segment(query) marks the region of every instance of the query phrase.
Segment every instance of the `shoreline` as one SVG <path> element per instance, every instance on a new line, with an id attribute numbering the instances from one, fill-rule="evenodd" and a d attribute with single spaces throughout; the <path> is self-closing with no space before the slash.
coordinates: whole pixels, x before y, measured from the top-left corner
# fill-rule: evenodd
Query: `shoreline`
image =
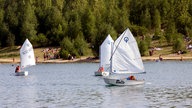
<path id="1" fill-rule="evenodd" d="M 92 57 L 80 57 L 82 58 L 78 58 L 73 60 L 69 60 L 57 59 L 53 59 L 47 60 L 41 59 L 41 58 L 36 60 L 36 63 L 46 63 L 44 64 L 49 63 L 71 63 L 86 62 L 99 63 L 99 59 L 95 59 Z M 7 64 L 5 63 L 9 64 L 8 63 L 16 64 L 20 63 L 20 58 L 13 58 L 15 59 L 11 58 L 0 58 L 0 64 Z"/>
<path id="2" fill-rule="evenodd" d="M 99 59 L 95 59 L 94 57 L 80 57 L 82 58 L 78 58 L 73 60 L 70 60 L 57 59 L 45 60 L 44 62 L 44 60 L 40 58 L 41 59 L 38 59 L 36 63 L 75 63 L 86 62 L 95 63 L 99 63 Z M 181 61 L 188 60 L 192 60 L 192 56 L 183 56 L 177 55 L 175 56 L 162 56 L 162 57 L 164 61 L 171 60 L 177 60 Z M 16 59 L 10 58 L 0 58 L 0 63 L 11 63 L 16 64 L 20 63 L 20 58 L 14 58 Z M 159 57 L 157 56 L 146 56 L 141 58 L 143 59 L 141 60 L 146 61 L 154 61 L 159 60 Z"/>
<path id="3" fill-rule="evenodd" d="M 174 60 L 184 61 L 185 60 L 192 60 L 192 57 L 182 56 L 184 57 L 178 56 L 163 56 L 162 59 L 163 57 L 163 61 Z M 142 57 L 142 60 L 145 61 L 152 61 L 159 60 L 159 57 Z"/>

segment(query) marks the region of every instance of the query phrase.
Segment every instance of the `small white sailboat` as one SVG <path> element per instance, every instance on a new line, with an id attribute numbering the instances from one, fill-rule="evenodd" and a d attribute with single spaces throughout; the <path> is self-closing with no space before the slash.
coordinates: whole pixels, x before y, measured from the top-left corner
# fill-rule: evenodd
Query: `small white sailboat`
<path id="1" fill-rule="evenodd" d="M 107 75 L 110 73 L 106 71 L 109 71 L 110 67 L 110 63 L 111 53 L 112 47 L 111 49 L 113 42 L 114 44 L 114 41 L 110 35 L 109 33 L 108 35 L 101 45 L 100 48 L 100 62 L 99 67 L 101 68 L 97 71 L 95 71 L 95 75 L 98 76 Z M 101 69 L 102 68 L 104 69 Z"/>
<path id="2" fill-rule="evenodd" d="M 141 57 L 138 47 L 137 43 L 130 30 L 128 29 L 126 29 L 118 38 L 114 43 L 113 48 L 113 52 L 111 56 L 110 74 L 109 76 L 105 76 L 104 79 L 105 83 L 112 85 L 133 85 L 144 84 L 145 81 L 143 80 L 124 78 L 126 77 L 122 78 L 122 74 L 130 75 L 134 74 L 145 73 L 145 71 Z"/>
<path id="3" fill-rule="evenodd" d="M 20 63 L 21 71 L 20 72 L 16 72 L 15 75 L 18 76 L 27 76 L 28 75 L 28 71 L 24 71 L 24 68 L 34 65 L 36 65 L 35 60 L 35 58 L 32 44 L 30 43 L 28 39 L 26 39 L 20 50 Z"/>

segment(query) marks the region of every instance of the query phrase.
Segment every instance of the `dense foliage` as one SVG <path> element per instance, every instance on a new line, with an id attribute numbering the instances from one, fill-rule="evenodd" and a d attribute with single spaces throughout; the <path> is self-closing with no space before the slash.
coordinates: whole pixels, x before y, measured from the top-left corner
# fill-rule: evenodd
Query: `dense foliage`
<path id="1" fill-rule="evenodd" d="M 183 47 L 180 44 L 184 43 L 182 38 L 190 38 L 192 35 L 192 0 L 0 0 L 0 47 L 12 46 L 17 45 L 21 45 L 26 38 L 29 38 L 35 47 L 50 46 L 61 46 L 61 54 L 66 55 L 70 52 L 76 56 L 86 55 L 87 49 L 92 49 L 95 55 L 98 55 L 99 50 L 99 46 L 109 33 L 114 39 L 127 28 L 130 28 L 136 38 L 137 37 L 139 40 L 140 46 L 143 56 L 150 46 L 150 39 L 142 39 L 148 37 L 157 40 L 161 43 L 165 40 L 167 41 L 167 45 L 175 45 L 174 50 L 172 51 L 182 50 Z M 178 40 L 178 36 L 180 36 Z"/>

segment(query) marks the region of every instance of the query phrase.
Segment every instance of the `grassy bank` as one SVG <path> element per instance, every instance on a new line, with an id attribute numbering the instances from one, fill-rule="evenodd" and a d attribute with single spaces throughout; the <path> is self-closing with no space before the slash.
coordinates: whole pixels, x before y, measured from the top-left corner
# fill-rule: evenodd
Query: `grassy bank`
<path id="1" fill-rule="evenodd" d="M 13 47 L 9 47 L 1 48 L 0 51 L 0 58 L 3 59 L 12 58 L 16 58 L 16 59 L 20 58 L 19 52 L 20 48 L 20 46 L 15 46 Z M 39 59 L 43 59 L 43 51 L 42 53 L 43 49 L 46 49 L 44 48 L 35 48 L 34 50 L 35 56 L 41 58 Z"/>
<path id="2" fill-rule="evenodd" d="M 94 59 L 92 58 L 94 58 L 92 54 L 91 54 L 87 56 L 85 56 L 79 57 L 73 60 L 63 60 L 62 58 L 60 59 L 56 59 L 44 60 L 44 56 L 42 55 L 44 55 L 43 50 L 46 50 L 47 48 L 51 48 L 55 49 L 55 47 L 45 47 L 43 48 L 34 48 L 35 57 L 37 57 L 38 62 L 45 63 L 53 63 L 58 62 L 56 63 L 71 62 L 98 62 L 98 60 Z M 20 53 L 19 55 L 20 46 L 15 46 L 13 47 L 9 48 L 11 47 L 0 48 L 0 63 L 10 63 L 14 61 L 16 63 L 20 62 Z"/>
<path id="3" fill-rule="evenodd" d="M 172 47 L 170 46 L 165 46 L 160 48 L 162 49 L 160 50 L 155 50 L 152 56 L 146 55 L 148 56 L 143 56 L 142 59 L 145 60 L 155 60 L 159 58 L 159 55 L 162 55 L 163 59 L 166 60 L 180 60 L 181 58 L 181 56 L 183 60 L 188 59 L 188 60 L 192 60 L 192 52 L 191 52 L 188 50 L 186 54 L 179 55 L 175 53 L 172 53 Z M 16 47 L 13 47 L 9 48 L 11 47 L 1 48 L 0 51 L 0 60 L 1 64 L 3 62 L 9 62 L 7 63 L 13 62 L 13 57 L 16 63 L 19 62 L 20 62 L 20 58 L 19 53 L 20 46 L 14 46 Z M 38 62 L 48 63 L 53 62 L 53 63 L 56 62 L 77 62 L 81 61 L 86 62 L 92 61 L 93 62 L 99 62 L 99 60 L 92 59 L 93 57 L 92 55 L 84 56 L 76 59 L 72 61 L 73 60 L 64 60 L 60 59 L 48 60 L 44 61 L 43 54 L 43 50 L 47 48 L 34 48 L 35 56 L 38 57 Z"/>

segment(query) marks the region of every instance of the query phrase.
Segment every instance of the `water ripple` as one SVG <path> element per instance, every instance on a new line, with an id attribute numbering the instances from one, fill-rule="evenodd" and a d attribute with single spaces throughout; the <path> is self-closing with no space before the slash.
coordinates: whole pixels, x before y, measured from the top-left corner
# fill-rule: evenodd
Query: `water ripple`
<path id="1" fill-rule="evenodd" d="M 155 63 L 157 62 L 144 62 L 145 67 L 147 72 L 144 76 L 140 76 L 146 80 L 146 84 L 143 86 L 133 86 L 127 87 L 107 86 L 104 82 L 102 77 L 94 77 L 94 71 L 98 69 L 98 63 L 81 63 L 53 64 L 37 64 L 36 66 L 28 68 L 29 72 L 29 76 L 26 77 L 14 76 L 14 69 L 15 67 L 10 64 L 6 64 L 0 65 L 0 108 L 67 108 L 123 108 L 131 108 L 129 107 L 138 108 L 192 108 L 192 72 L 189 70 L 192 70 L 191 61 L 182 62 L 172 61 L 163 62 Z"/>

